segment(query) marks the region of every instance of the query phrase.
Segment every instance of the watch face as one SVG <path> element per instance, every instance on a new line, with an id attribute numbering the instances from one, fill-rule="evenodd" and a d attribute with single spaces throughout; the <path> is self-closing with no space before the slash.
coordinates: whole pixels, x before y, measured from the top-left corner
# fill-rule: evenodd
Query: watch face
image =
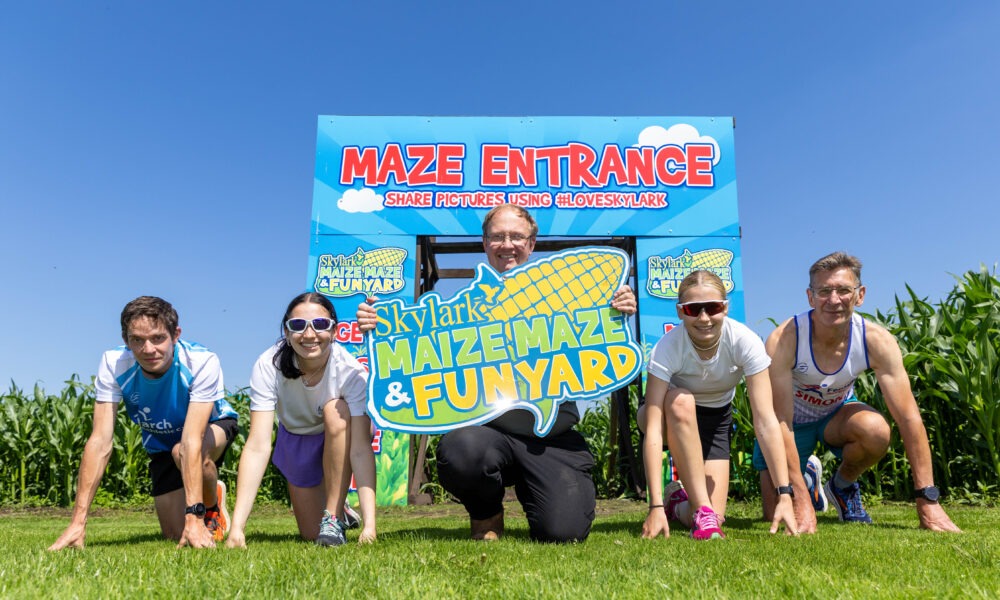
<path id="1" fill-rule="evenodd" d="M 928 500 L 932 502 L 938 502 L 940 495 L 940 490 L 935 486 L 930 486 L 919 490 L 919 496 Z"/>
<path id="2" fill-rule="evenodd" d="M 185 514 L 192 514 L 198 517 L 204 517 L 207 511 L 205 505 L 201 503 L 186 507 Z"/>

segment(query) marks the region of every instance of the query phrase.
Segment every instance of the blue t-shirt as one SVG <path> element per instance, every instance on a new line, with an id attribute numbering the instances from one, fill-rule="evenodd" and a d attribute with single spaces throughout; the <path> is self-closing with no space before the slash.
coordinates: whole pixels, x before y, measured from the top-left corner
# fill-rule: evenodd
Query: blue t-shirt
<path id="1" fill-rule="evenodd" d="M 142 430 L 142 443 L 148 453 L 171 451 L 180 440 L 189 402 L 214 402 L 209 422 L 227 418 L 237 418 L 237 414 L 226 400 L 221 367 L 216 355 L 200 344 L 179 340 L 174 347 L 174 359 L 170 369 L 159 378 L 151 379 L 143 373 L 132 352 L 125 345 L 105 352 L 100 363 L 95 384 L 97 402 L 125 402 L 127 414 Z"/>

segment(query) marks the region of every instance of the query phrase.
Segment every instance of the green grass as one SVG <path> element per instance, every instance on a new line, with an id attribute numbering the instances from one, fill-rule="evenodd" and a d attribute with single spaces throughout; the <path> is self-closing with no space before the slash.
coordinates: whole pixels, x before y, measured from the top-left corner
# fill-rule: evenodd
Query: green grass
<path id="1" fill-rule="evenodd" d="M 374 545 L 323 549 L 298 540 L 290 511 L 274 505 L 257 509 L 249 524 L 248 550 L 179 551 L 160 537 L 152 510 L 104 510 L 91 517 L 85 551 L 45 552 L 68 522 L 68 510 L 5 512 L 0 519 L 0 597 L 141 597 L 168 598 L 353 596 L 387 598 L 499 598 L 668 598 L 813 597 L 817 598 L 1000 597 L 1000 510 L 949 505 L 949 513 L 965 535 L 934 534 L 919 530 L 913 504 L 888 504 L 869 507 L 877 524 L 869 527 L 839 525 L 831 512 L 820 516 L 820 533 L 799 538 L 769 535 L 754 505 L 732 503 L 726 527 L 727 541 L 695 543 L 679 530 L 668 540 L 644 541 L 637 536 L 645 507 L 630 501 L 601 501 L 593 532 L 585 544 L 546 545 L 529 542 L 525 522 L 516 504 L 508 504 L 508 533 L 501 542 L 486 544 L 467 541 L 468 525 L 460 506 L 388 508 L 379 512 L 379 541 Z"/>

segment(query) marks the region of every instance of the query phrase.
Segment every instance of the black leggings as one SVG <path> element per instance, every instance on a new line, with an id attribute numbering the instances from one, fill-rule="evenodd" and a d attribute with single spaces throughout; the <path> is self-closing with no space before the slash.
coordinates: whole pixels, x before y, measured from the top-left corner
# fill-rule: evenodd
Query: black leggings
<path id="1" fill-rule="evenodd" d="M 595 487 L 590 474 L 595 462 L 583 437 L 575 429 L 545 437 L 513 435 L 485 425 L 455 429 L 443 436 L 438 445 L 437 456 L 438 473 L 442 486 L 462 502 L 472 519 L 483 520 L 501 512 L 505 486 L 513 485 L 527 517 L 531 539 L 549 542 L 583 541 L 588 536 L 595 514 Z"/>

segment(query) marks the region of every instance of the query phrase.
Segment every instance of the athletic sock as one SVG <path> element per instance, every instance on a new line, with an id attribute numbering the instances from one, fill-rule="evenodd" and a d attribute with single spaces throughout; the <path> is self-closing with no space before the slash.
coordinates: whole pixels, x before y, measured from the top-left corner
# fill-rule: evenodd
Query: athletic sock
<path id="1" fill-rule="evenodd" d="M 852 485 L 855 481 L 849 481 L 843 478 L 840 473 L 840 469 L 834 474 L 833 481 L 834 486 L 839 489 L 843 489 L 848 487 Z"/>
<path id="2" fill-rule="evenodd" d="M 687 513 L 689 510 L 689 501 L 685 500 L 685 501 L 678 503 L 673 508 L 674 515 L 671 515 L 675 520 L 682 521 L 679 515 Z"/>

